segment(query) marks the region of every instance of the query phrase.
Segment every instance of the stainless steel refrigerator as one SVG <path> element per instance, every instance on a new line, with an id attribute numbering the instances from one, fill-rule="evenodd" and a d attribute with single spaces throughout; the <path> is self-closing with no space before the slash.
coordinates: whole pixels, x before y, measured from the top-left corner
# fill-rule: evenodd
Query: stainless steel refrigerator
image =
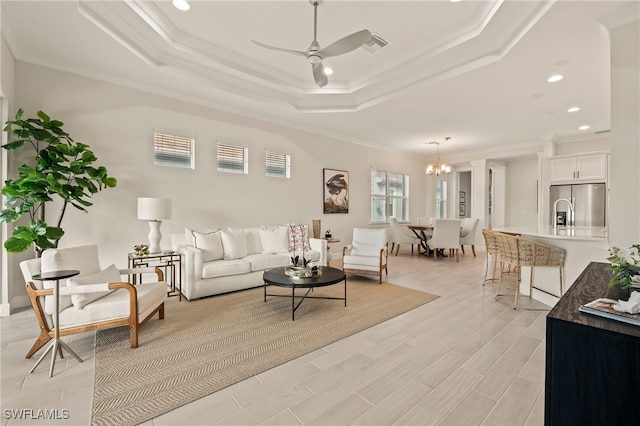
<path id="1" fill-rule="evenodd" d="M 551 225 L 553 225 L 553 219 L 557 221 L 558 225 L 574 226 L 579 227 L 605 227 L 606 199 L 606 187 L 605 183 L 591 184 L 555 185 L 550 186 L 550 211 Z M 554 205 L 557 200 L 565 198 L 571 201 L 574 209 L 573 215 L 566 202 L 562 201 L 558 202 L 556 219 L 553 215 Z"/>

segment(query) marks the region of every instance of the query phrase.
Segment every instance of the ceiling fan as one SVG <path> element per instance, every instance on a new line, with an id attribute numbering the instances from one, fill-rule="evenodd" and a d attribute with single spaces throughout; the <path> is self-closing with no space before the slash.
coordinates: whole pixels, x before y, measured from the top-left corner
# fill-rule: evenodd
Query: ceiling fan
<path id="1" fill-rule="evenodd" d="M 341 55 L 353 51 L 367 42 L 371 40 L 372 35 L 371 32 L 365 29 L 344 37 L 322 49 L 317 41 L 317 7 L 323 0 L 308 0 L 314 6 L 314 24 L 313 41 L 306 51 L 300 51 L 287 49 L 271 46 L 252 40 L 253 43 L 265 48 L 281 52 L 302 56 L 308 59 L 311 64 L 315 82 L 320 87 L 324 87 L 328 82 L 327 76 L 324 71 L 322 60 L 326 58 Z"/>

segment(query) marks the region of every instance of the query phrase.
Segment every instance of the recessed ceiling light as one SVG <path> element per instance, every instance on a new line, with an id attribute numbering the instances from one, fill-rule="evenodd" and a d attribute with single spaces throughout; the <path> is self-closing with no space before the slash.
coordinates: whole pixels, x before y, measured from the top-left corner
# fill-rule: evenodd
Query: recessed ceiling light
<path id="1" fill-rule="evenodd" d="M 186 11 L 190 9 L 190 7 L 189 3 L 185 0 L 173 0 L 173 6 L 182 11 Z"/>
<path id="2" fill-rule="evenodd" d="M 555 75 L 550 76 L 547 81 L 551 83 L 556 82 L 557 82 L 563 79 L 563 76 L 559 74 L 555 74 Z"/>
<path id="3" fill-rule="evenodd" d="M 579 127 L 579 130 L 587 130 L 591 127 L 588 125 L 583 125 Z"/>
<path id="4" fill-rule="evenodd" d="M 460 0 L 450 0 L 450 2 L 454 3 L 462 1 Z"/>
<path id="5" fill-rule="evenodd" d="M 334 72 L 332 68 L 328 67 L 324 67 L 323 72 L 324 70 L 325 75 L 327 75 L 328 76 L 333 74 L 333 72 Z"/>
<path id="6" fill-rule="evenodd" d="M 578 107 L 571 107 L 566 111 L 570 113 L 579 111 L 581 109 Z"/>

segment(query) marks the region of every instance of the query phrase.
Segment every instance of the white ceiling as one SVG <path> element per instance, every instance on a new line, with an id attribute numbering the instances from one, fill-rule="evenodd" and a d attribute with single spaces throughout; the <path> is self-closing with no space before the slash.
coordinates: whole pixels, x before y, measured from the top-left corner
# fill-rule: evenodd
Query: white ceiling
<path id="1" fill-rule="evenodd" d="M 318 88 L 313 81 L 311 67 L 305 58 L 272 51 L 253 44 L 251 40 L 295 50 L 306 50 L 313 38 L 313 7 L 308 0 L 272 1 L 192 1 L 188 12 L 177 11 L 169 1 L 2 1 L 2 33 L 17 60 L 62 70 L 352 141 L 405 153 L 427 159 L 434 156 L 434 147 L 425 142 L 452 137 L 440 150 L 442 157 L 468 151 L 499 151 L 515 147 L 536 146 L 550 140 L 559 142 L 587 138 L 609 129 L 609 42 L 601 22 L 613 16 L 638 14 L 638 0 L 626 1 L 418 1 L 357 1 L 325 0 L 318 6 L 318 41 L 322 47 L 363 28 L 377 33 L 391 44 L 373 54 L 363 48 L 323 61 L 335 71 L 324 88 Z M 547 77 L 558 72 L 566 77 L 556 84 L 547 83 Z M 580 106 L 579 113 L 566 113 L 570 106 Z M 590 130 L 577 130 L 582 124 L 589 124 Z"/>

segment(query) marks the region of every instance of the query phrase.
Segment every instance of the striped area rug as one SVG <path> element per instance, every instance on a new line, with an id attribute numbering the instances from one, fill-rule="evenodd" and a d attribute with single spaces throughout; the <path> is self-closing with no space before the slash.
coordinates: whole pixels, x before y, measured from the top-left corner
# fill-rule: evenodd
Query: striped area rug
<path id="1" fill-rule="evenodd" d="M 247 378 L 317 349 L 434 300 L 438 296 L 386 283 L 380 284 L 370 279 L 349 275 L 347 289 L 347 306 L 340 300 L 305 300 L 296 312 L 296 321 L 291 321 L 291 299 L 282 297 L 270 297 L 264 303 L 262 287 L 190 302 L 171 297 L 165 305 L 165 319 L 161 321 L 155 317 L 140 329 L 138 349 L 130 349 L 127 327 L 98 331 L 96 339 L 95 376 L 92 415 L 92 425 L 115 425 L 138 424 Z M 342 283 L 314 290 L 314 295 L 342 297 L 345 287 Z M 288 290 L 270 286 L 269 293 L 290 294 Z"/>

